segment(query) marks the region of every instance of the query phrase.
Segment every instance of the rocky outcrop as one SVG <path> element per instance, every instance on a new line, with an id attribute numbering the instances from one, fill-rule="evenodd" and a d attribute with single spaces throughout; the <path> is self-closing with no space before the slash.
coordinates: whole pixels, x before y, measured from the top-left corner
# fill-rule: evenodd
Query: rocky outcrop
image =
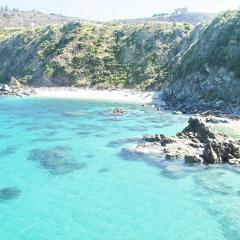
<path id="1" fill-rule="evenodd" d="M 238 113 L 240 113 L 239 105 L 240 101 L 239 93 L 240 89 L 239 80 L 240 76 L 239 65 L 240 54 L 239 49 L 240 43 L 238 35 L 240 27 L 240 10 L 235 11 L 228 11 L 221 14 L 217 17 L 208 25 L 199 30 L 199 33 L 196 38 L 190 36 L 184 39 L 186 45 L 172 62 L 168 72 L 168 76 L 165 82 L 163 98 L 172 106 L 182 111 L 191 112 L 212 108 L 227 112 L 229 107 L 238 109 Z M 203 102 L 207 102 L 206 106 Z"/>
<path id="2" fill-rule="evenodd" d="M 4 84 L 0 86 L 0 96 L 16 96 L 20 97 L 27 96 L 35 95 L 36 93 L 34 89 L 29 87 L 21 86 L 17 80 L 14 82 L 15 83 L 10 85 Z"/>
<path id="3" fill-rule="evenodd" d="M 128 112 L 126 110 L 119 108 L 115 108 L 112 113 L 115 114 L 120 115 L 125 114 Z"/>
<path id="4" fill-rule="evenodd" d="M 167 137 L 164 135 L 159 135 L 147 137 L 144 137 L 145 143 L 123 150 L 125 153 L 145 155 L 146 156 L 153 156 L 154 161 L 159 161 L 163 159 L 171 160 L 178 159 L 184 159 L 188 163 L 220 164 L 218 163 L 240 164 L 240 141 L 236 140 L 225 135 L 217 132 L 207 125 L 206 121 L 201 118 L 190 118 L 188 126 L 181 132 L 177 133 L 175 137 Z"/>

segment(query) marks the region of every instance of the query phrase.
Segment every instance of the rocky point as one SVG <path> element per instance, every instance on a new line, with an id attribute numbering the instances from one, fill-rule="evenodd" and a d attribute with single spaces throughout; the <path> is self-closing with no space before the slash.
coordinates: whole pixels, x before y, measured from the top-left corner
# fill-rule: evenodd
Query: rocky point
<path id="1" fill-rule="evenodd" d="M 145 143 L 134 146 L 127 149 L 123 149 L 123 152 L 130 154 L 135 154 L 154 157 L 152 159 L 157 162 L 163 160 L 163 159 L 170 160 L 184 159 L 186 163 L 193 163 L 216 164 L 226 163 L 240 165 L 240 141 L 215 131 L 212 127 L 208 126 L 208 125 L 204 118 L 196 117 L 194 118 L 190 118 L 187 127 L 173 137 L 168 137 L 162 134 L 153 136 L 148 136 L 144 137 Z"/>

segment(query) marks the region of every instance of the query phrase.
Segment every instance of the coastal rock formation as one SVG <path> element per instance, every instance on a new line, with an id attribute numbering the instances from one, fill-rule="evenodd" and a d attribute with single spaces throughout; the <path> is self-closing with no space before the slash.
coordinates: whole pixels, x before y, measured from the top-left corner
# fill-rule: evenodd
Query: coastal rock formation
<path id="1" fill-rule="evenodd" d="M 19 96 L 19 97 L 35 95 L 36 93 L 34 89 L 29 87 L 21 86 L 18 80 L 12 78 L 10 84 L 11 85 L 4 84 L 0 85 L 0 96 Z"/>
<path id="2" fill-rule="evenodd" d="M 167 137 L 164 135 L 159 135 L 147 137 L 144 137 L 145 143 L 123 150 L 125 152 L 133 154 L 138 154 L 153 157 L 154 161 L 159 161 L 163 159 L 171 160 L 180 159 L 184 159 L 188 163 L 194 163 L 215 164 L 219 163 L 240 164 L 240 141 L 236 140 L 225 135 L 217 132 L 207 125 L 207 124 L 203 119 L 199 118 L 190 118 L 188 126 L 184 130 L 180 132 L 174 137 Z"/>
<path id="3" fill-rule="evenodd" d="M 240 10 L 223 12 L 215 18 L 210 24 L 199 29 L 197 37 L 191 36 L 194 31 L 185 39 L 185 45 L 187 48 L 182 47 L 181 51 L 173 61 L 169 70 L 168 78 L 165 83 L 163 97 L 171 106 L 182 111 L 194 113 L 196 111 L 213 109 L 217 109 L 229 113 L 229 105 L 240 113 L 239 107 L 240 99 L 239 95 L 240 89 L 239 80 L 240 76 L 239 65 L 240 54 L 239 49 L 240 43 L 238 34 L 240 29 Z"/>

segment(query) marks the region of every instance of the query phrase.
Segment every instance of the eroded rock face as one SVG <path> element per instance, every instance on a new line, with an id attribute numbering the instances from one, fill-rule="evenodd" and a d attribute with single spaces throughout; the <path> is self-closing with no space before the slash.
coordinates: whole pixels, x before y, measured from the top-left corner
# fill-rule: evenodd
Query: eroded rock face
<path id="1" fill-rule="evenodd" d="M 155 156 L 156 161 L 164 158 L 168 160 L 183 159 L 188 163 L 195 163 L 214 164 L 223 163 L 238 164 L 240 161 L 240 141 L 231 138 L 223 134 L 215 132 L 211 127 L 207 126 L 205 120 L 198 118 L 190 118 L 187 127 L 183 131 L 179 133 L 174 137 L 167 137 L 161 134 L 159 135 L 144 137 L 145 143 L 141 144 L 123 151 L 125 152 L 146 155 L 151 155 Z"/>

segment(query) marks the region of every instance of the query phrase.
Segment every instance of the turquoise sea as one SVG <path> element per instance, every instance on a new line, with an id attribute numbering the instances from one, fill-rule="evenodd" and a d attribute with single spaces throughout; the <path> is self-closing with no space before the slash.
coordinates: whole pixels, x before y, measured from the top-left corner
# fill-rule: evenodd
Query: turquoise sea
<path id="1" fill-rule="evenodd" d="M 2 98 L 0 102 L 0 229 L 0 240 L 188 240 L 240 240 L 240 177 L 238 169 L 227 166 L 213 167 L 190 165 L 186 165 L 181 161 L 169 162 L 163 161 L 156 166 L 145 159 L 127 156 L 121 153 L 122 148 L 136 144 L 143 135 L 161 133 L 172 135 L 187 125 L 187 116 L 178 116 L 133 104 L 110 103 L 98 101 L 69 100 L 30 98 Z M 110 113 L 114 107 L 122 107 L 128 111 L 127 115 L 115 116 Z"/>

